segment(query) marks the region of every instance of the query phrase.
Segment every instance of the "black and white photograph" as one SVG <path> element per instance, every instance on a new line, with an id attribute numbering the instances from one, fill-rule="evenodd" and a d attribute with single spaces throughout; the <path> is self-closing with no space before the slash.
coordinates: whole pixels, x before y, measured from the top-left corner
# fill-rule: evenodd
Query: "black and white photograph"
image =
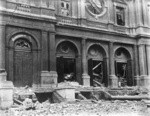
<path id="1" fill-rule="evenodd" d="M 0 0 L 0 116 L 150 116 L 150 0 Z"/>

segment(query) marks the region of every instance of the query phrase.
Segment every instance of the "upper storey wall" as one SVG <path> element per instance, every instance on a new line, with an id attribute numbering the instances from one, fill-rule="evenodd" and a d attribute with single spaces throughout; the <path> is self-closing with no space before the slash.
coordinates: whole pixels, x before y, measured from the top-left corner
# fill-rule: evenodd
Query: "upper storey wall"
<path id="1" fill-rule="evenodd" d="M 120 33 L 128 34 L 131 35 L 144 34 L 148 35 L 150 31 L 150 0 L 56 0 L 55 2 L 55 6 L 58 22 L 67 24 L 85 26 L 89 28 L 103 29 L 109 31 L 114 31 Z M 67 7 L 66 5 L 68 5 L 68 9 Z"/>
<path id="2" fill-rule="evenodd" d="M 54 0 L 0 0 L 1 3 L 0 8 L 1 6 L 1 10 L 13 13 L 24 15 L 28 15 L 36 17 L 51 19 L 55 19 L 55 15 Z"/>
<path id="3" fill-rule="evenodd" d="M 98 29 L 102 30 L 109 31 L 126 34 L 134 36 L 138 34 L 144 34 L 149 35 L 150 33 L 150 0 L 0 0 L 2 4 L 1 3 L 1 7 L 6 8 L 9 12 L 29 15 L 36 16 L 43 18 L 52 19 L 56 20 L 59 24 L 63 24 L 73 26 L 85 27 L 94 29 Z"/>

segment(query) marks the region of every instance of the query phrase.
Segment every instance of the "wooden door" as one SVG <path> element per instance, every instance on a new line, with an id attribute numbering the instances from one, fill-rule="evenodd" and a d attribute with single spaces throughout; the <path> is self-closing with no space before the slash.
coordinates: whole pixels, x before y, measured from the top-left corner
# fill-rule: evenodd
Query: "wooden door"
<path id="1" fill-rule="evenodd" d="M 32 52 L 30 51 L 15 51 L 14 58 L 14 85 L 17 86 L 24 86 L 29 85 L 27 86 L 32 86 L 33 78 L 33 67 Z"/>

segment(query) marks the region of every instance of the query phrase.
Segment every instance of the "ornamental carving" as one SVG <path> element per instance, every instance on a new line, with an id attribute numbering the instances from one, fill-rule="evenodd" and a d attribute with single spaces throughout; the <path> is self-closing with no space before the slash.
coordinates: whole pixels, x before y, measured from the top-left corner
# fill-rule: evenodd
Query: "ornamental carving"
<path id="1" fill-rule="evenodd" d="M 90 51 L 90 55 L 95 56 L 99 55 L 98 54 L 98 50 L 94 49 L 91 49 Z"/>
<path id="2" fill-rule="evenodd" d="M 69 46 L 64 44 L 64 45 L 61 46 L 61 51 L 64 53 L 68 53 L 70 49 Z"/>
<path id="3" fill-rule="evenodd" d="M 18 48 L 22 49 L 29 48 L 30 50 L 31 47 L 29 43 L 25 40 L 24 39 L 20 39 L 16 41 L 15 44 L 15 48 L 17 48 L 18 50 Z"/>
<path id="4" fill-rule="evenodd" d="M 105 6 L 105 1 L 103 0 L 86 0 L 86 8 L 89 14 L 95 17 L 96 18 L 98 18 L 102 16 L 106 13 L 107 10 Z"/>

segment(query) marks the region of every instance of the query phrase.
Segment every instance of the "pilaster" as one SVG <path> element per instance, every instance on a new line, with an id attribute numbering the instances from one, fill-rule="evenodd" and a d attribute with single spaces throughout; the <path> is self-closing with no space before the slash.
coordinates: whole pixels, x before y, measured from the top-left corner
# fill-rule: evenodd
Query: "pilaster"
<path id="1" fill-rule="evenodd" d="M 149 89 L 150 89 L 150 45 L 146 45 L 146 51 L 147 63 L 146 62 L 147 66 L 147 73 L 148 75 L 145 80 L 145 87 Z"/>
<path id="2" fill-rule="evenodd" d="M 79 7 L 80 5 L 80 12 L 79 10 L 81 18 L 86 18 L 85 11 L 85 0 L 79 0 L 79 5 L 80 3 Z"/>
<path id="3" fill-rule="evenodd" d="M 3 109 L 11 107 L 13 104 L 13 83 L 11 81 L 7 81 L 6 79 L 7 75 L 5 68 L 5 25 L 0 25 L 0 109 Z"/>
<path id="4" fill-rule="evenodd" d="M 141 0 L 137 0 L 135 1 L 135 5 L 136 11 L 135 9 L 136 13 L 136 18 L 137 26 L 142 26 L 142 11 L 141 4 Z"/>
<path id="5" fill-rule="evenodd" d="M 139 62 L 140 76 L 140 86 L 145 86 L 145 78 L 147 77 L 146 74 L 146 63 L 145 50 L 145 45 L 144 44 L 140 44 L 139 46 L 138 44 L 139 54 Z"/>
<path id="6" fill-rule="evenodd" d="M 113 30 L 113 25 L 115 24 L 114 20 L 115 22 L 115 6 L 114 6 L 112 1 L 110 0 L 108 3 L 109 7 L 108 8 L 108 19 L 109 23 L 108 26 L 109 30 Z"/>
<path id="7" fill-rule="evenodd" d="M 86 26 L 86 14 L 85 9 L 86 11 L 85 4 L 85 0 L 78 0 L 78 7 L 79 5 L 78 10 L 78 18 L 81 20 L 77 20 L 80 22 L 77 22 L 81 25 Z"/>
<path id="8" fill-rule="evenodd" d="M 41 57 L 42 61 L 41 66 L 42 71 L 48 71 L 48 32 L 44 31 L 42 31 L 42 59 Z"/>
<path id="9" fill-rule="evenodd" d="M 5 25 L 0 25 L 0 30 L 1 28 L 0 33 L 0 73 L 6 72 L 5 71 Z M 3 79 L 6 80 L 6 78 Z"/>
<path id="10" fill-rule="evenodd" d="M 138 60 L 138 54 L 137 45 L 134 45 L 134 68 L 135 66 L 134 71 L 134 77 L 136 82 L 135 82 L 137 86 L 140 86 L 139 71 L 139 67 L 138 63 L 139 65 Z"/>
<path id="11" fill-rule="evenodd" d="M 148 74 L 149 76 L 150 74 L 150 45 L 146 45 L 146 52 L 147 62 Z"/>
<path id="12" fill-rule="evenodd" d="M 55 51 L 56 53 L 55 44 L 55 33 L 53 32 L 42 32 L 42 40 L 43 38 L 42 43 L 43 47 L 42 48 L 42 64 L 41 79 L 41 86 L 44 87 L 48 87 L 55 86 L 57 83 L 57 79 L 58 75 L 57 77 L 56 66 L 56 60 Z"/>
<path id="13" fill-rule="evenodd" d="M 115 70 L 114 61 L 114 55 L 113 42 L 109 42 L 109 70 L 110 74 L 109 75 L 110 83 L 110 87 L 113 88 L 117 88 L 118 86 L 118 79 L 115 74 Z"/>
<path id="14" fill-rule="evenodd" d="M 88 74 L 88 65 L 86 64 L 88 64 L 86 55 L 87 55 L 86 43 L 86 39 L 84 38 L 82 38 L 82 65 L 83 75 L 82 73 L 83 85 L 86 86 L 90 86 L 90 76 Z"/>
<path id="15" fill-rule="evenodd" d="M 82 77 L 81 79 L 82 75 L 82 57 L 80 53 L 76 58 L 76 81 L 80 83 L 78 84 L 82 84 Z"/>
<path id="16" fill-rule="evenodd" d="M 51 78 L 53 78 L 54 83 L 57 84 L 57 80 L 58 76 L 56 70 L 56 52 L 55 39 L 55 33 L 53 32 L 49 32 L 49 44 L 50 48 L 49 52 L 50 50 L 49 56 L 50 54 L 50 59 L 48 60 L 50 60 L 49 64 L 50 62 L 49 66 L 50 64 L 50 72 Z"/>
<path id="17" fill-rule="evenodd" d="M 142 17 L 144 26 L 147 26 L 148 25 L 147 14 L 147 5 L 146 7 L 147 3 L 146 5 L 145 0 L 142 0 L 142 15 L 143 19 Z"/>

